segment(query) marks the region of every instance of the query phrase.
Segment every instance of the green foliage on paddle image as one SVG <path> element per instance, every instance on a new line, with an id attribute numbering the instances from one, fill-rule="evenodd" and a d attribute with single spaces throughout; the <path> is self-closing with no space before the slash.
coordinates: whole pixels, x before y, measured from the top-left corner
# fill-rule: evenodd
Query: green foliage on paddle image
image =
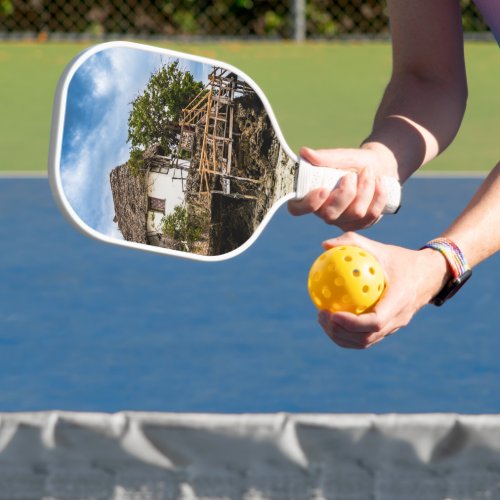
<path id="1" fill-rule="evenodd" d="M 130 157 L 128 161 L 128 166 L 131 171 L 133 175 L 137 175 L 142 169 L 144 164 L 143 151 L 140 149 L 133 149 L 130 153 Z"/>
<path id="2" fill-rule="evenodd" d="M 160 227 L 162 234 L 170 237 L 177 243 L 179 244 L 180 248 L 186 251 L 190 251 L 194 243 L 200 240 L 203 232 L 203 229 L 200 224 L 196 224 L 189 216 L 187 209 L 181 205 L 177 205 L 172 213 L 165 216 L 161 219 Z"/>
<path id="3" fill-rule="evenodd" d="M 140 152 L 153 145 L 160 145 L 166 155 L 173 153 L 176 149 L 177 143 L 177 136 L 180 131 L 179 122 L 182 110 L 198 95 L 203 88 L 202 82 L 196 81 L 190 72 L 182 70 L 177 61 L 163 65 L 159 70 L 152 74 L 146 86 L 145 90 L 132 101 L 132 107 L 128 121 L 128 141 L 131 145 L 131 161 L 138 167 L 141 156 Z"/>

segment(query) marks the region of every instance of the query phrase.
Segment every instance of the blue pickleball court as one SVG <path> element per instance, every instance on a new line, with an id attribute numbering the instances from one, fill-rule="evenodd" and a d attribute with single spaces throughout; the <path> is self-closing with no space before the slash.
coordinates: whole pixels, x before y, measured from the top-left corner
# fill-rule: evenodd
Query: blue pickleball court
<path id="1" fill-rule="evenodd" d="M 55 207 L 46 178 L 1 178 L 0 191 L 0 411 L 66 410 L 115 412 L 122 409 L 175 412 L 431 412 L 500 413 L 500 337 L 499 333 L 500 259 L 498 255 L 477 267 L 469 284 L 444 308 L 428 307 L 421 311 L 410 326 L 369 351 L 350 351 L 337 348 L 317 326 L 315 309 L 307 296 L 306 279 L 309 266 L 321 251 L 320 241 L 340 233 L 314 217 L 293 218 L 282 208 L 253 247 L 233 260 L 216 264 L 202 264 L 104 245 L 81 236 L 64 219 Z M 420 178 L 409 181 L 404 189 L 403 207 L 397 216 L 389 216 L 365 234 L 375 239 L 416 248 L 437 235 L 456 216 L 482 180 L 478 178 Z"/>

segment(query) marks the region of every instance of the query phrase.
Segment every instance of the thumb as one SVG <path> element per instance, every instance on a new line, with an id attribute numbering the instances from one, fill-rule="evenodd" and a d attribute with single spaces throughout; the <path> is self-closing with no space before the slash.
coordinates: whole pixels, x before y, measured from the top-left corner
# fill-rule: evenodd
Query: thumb
<path id="1" fill-rule="evenodd" d="M 320 149 L 316 150 L 304 147 L 299 150 L 299 155 L 304 159 L 310 163 L 317 166 L 324 166 L 336 168 L 344 168 L 359 171 L 367 165 L 366 151 L 358 149 Z"/>
<path id="2" fill-rule="evenodd" d="M 322 245 L 326 250 L 337 246 L 348 245 L 354 245 L 359 246 L 366 249 L 366 250 L 371 251 L 370 249 L 372 241 L 365 237 L 354 232 L 346 232 L 339 236 L 334 238 L 329 239 L 323 242 Z"/>

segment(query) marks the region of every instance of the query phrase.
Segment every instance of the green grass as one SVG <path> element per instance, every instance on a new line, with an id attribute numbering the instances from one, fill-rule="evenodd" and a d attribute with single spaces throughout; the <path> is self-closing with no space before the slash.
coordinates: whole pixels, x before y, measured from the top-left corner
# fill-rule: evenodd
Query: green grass
<path id="1" fill-rule="evenodd" d="M 358 145 L 370 130 L 372 118 L 390 72 L 390 46 L 386 43 L 311 43 L 300 45 L 289 43 L 226 43 L 188 44 L 169 43 L 169 47 L 227 61 L 249 74 L 262 88 L 269 98 L 288 143 L 295 151 L 303 144 L 314 147 L 349 147 Z M 85 48 L 85 44 L 70 44 L 2 43 L 0 49 L 0 170 L 35 171 L 46 170 L 53 96 L 59 75 L 72 57 Z M 466 49 L 470 94 L 467 113 L 461 130 L 453 145 L 439 158 L 426 167 L 435 170 L 488 170 L 498 159 L 498 131 L 500 127 L 497 84 L 500 79 L 500 65 L 497 46 L 492 43 L 468 43 Z"/>

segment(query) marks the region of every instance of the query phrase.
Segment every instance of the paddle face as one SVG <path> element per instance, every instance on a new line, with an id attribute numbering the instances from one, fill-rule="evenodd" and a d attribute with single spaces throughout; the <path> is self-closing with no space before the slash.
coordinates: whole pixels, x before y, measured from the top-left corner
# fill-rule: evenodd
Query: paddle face
<path id="1" fill-rule="evenodd" d="M 219 260 L 236 255 L 251 244 L 279 205 L 293 193 L 296 159 L 284 141 L 266 98 L 252 80 L 239 70 L 223 63 L 166 50 L 122 42 L 112 42 L 89 49 L 71 63 L 59 83 L 54 110 L 49 171 L 52 188 L 62 210 L 78 228 L 90 236 L 111 243 L 200 260 Z"/>

